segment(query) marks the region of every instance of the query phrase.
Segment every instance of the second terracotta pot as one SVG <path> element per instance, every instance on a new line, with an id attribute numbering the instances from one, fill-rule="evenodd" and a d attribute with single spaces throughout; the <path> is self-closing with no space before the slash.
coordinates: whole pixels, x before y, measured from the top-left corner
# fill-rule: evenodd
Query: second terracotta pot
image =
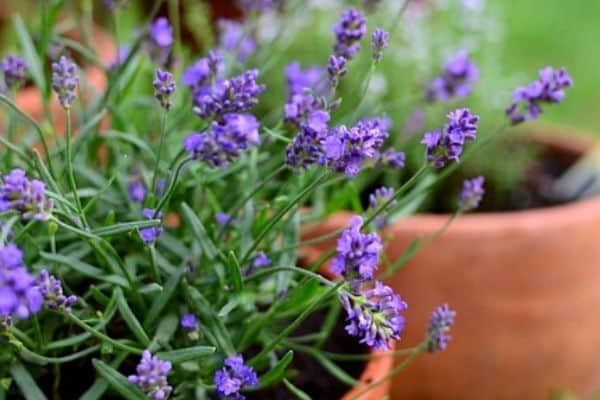
<path id="1" fill-rule="evenodd" d="M 402 347 L 414 346 L 423 339 L 431 310 L 446 302 L 457 311 L 456 323 L 452 330 L 453 339 L 445 352 L 422 356 L 393 381 L 391 399 L 548 399 L 554 392 L 566 389 L 587 399 L 600 388 L 600 233 L 600 197 L 560 206 L 516 212 L 474 214 L 459 217 L 441 237 L 423 249 L 388 281 L 409 304 L 406 329 L 402 341 Z M 404 253 L 412 240 L 430 235 L 446 222 L 446 215 L 416 215 L 395 223 L 381 234 L 392 239 L 385 251 L 393 261 Z M 542 140 L 560 156 L 575 158 L 586 150 L 589 142 L 569 136 L 554 136 Z M 343 212 L 331 217 L 304 235 L 308 237 L 332 231 L 346 225 L 351 215 Z M 330 242 L 320 249 L 331 248 L 335 242 Z"/>

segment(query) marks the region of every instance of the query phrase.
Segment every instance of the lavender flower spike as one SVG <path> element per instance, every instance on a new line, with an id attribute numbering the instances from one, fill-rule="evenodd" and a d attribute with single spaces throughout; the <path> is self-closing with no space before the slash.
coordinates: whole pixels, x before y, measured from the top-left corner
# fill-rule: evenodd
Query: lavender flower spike
<path id="1" fill-rule="evenodd" d="M 343 293 L 340 296 L 343 306 L 347 313 L 347 320 L 346 330 L 349 335 L 360 337 L 360 342 L 376 349 L 388 349 L 390 340 L 400 340 L 400 332 L 404 329 L 405 319 L 401 313 L 407 309 L 407 304 L 389 287 L 377 280 L 373 289 L 367 290 L 364 294 L 358 295 Z"/>
<path id="2" fill-rule="evenodd" d="M 149 29 L 149 52 L 151 57 L 154 61 L 164 65 L 167 61 L 174 41 L 173 30 L 167 18 L 161 16 L 152 23 Z"/>
<path id="3" fill-rule="evenodd" d="M 198 320 L 196 316 L 195 315 L 190 313 L 185 313 L 187 314 L 183 314 L 181 318 L 180 323 L 182 327 L 183 328 L 187 330 L 197 330 L 199 326 Z"/>
<path id="4" fill-rule="evenodd" d="M 71 107 L 71 103 L 77 98 L 77 88 L 79 83 L 79 79 L 77 75 L 77 65 L 64 56 L 61 56 L 58 62 L 52 63 L 52 74 L 51 85 L 53 90 L 57 93 L 59 101 L 63 108 L 68 109 Z"/>
<path id="5" fill-rule="evenodd" d="M 28 179 L 24 171 L 20 169 L 13 169 L 5 176 L 0 175 L 0 213 L 13 210 L 21 214 L 23 219 L 45 220 L 48 218 L 53 205 L 52 201 L 46 198 L 45 191 L 45 184 L 38 180 L 32 180 Z"/>
<path id="6" fill-rule="evenodd" d="M 331 55 L 329 58 L 328 65 L 327 69 L 329 74 L 329 80 L 332 87 L 336 87 L 338 85 L 340 77 L 347 73 L 347 67 L 346 69 L 347 60 L 341 56 Z"/>
<path id="7" fill-rule="evenodd" d="M 383 186 L 377 189 L 369 195 L 369 209 L 372 213 L 380 207 L 394 196 L 394 189 Z M 387 214 L 384 209 L 384 212 L 380 213 L 373 221 L 374 225 L 379 229 L 381 229 L 387 225 Z M 394 205 L 397 201 L 393 201 L 390 205 Z"/>
<path id="8" fill-rule="evenodd" d="M 517 88 L 513 95 L 513 100 L 511 104 L 506 110 L 506 114 L 514 125 L 529 120 L 537 119 L 542 112 L 542 104 L 551 104 L 560 103 L 563 99 L 565 95 L 564 89 L 571 87 L 573 85 L 573 81 L 564 67 L 555 71 L 552 67 L 545 67 L 539 71 L 539 79 L 524 87 Z"/>
<path id="9" fill-rule="evenodd" d="M 430 317 L 429 326 L 427 333 L 427 340 L 428 338 L 427 347 L 429 352 L 441 351 L 445 349 L 451 338 L 447 333 L 452 325 L 453 325 L 456 312 L 450 309 L 447 304 L 444 304 L 435 309 Z"/>
<path id="10" fill-rule="evenodd" d="M 162 234 L 163 230 L 162 226 L 155 226 L 153 227 L 143 228 L 139 230 L 139 234 L 141 239 L 147 244 L 151 244 L 156 241 L 161 234 Z M 148 219 L 152 219 L 154 215 L 154 209 L 145 208 L 141 211 L 143 216 Z M 162 212 L 157 216 L 162 219 Z"/>
<path id="11" fill-rule="evenodd" d="M 0 68 L 4 75 L 4 83 L 7 89 L 15 89 L 23 85 L 25 81 L 26 75 L 27 65 L 26 61 L 22 58 L 16 55 L 8 54 L 4 59 L 0 61 Z"/>
<path id="12" fill-rule="evenodd" d="M 128 376 L 129 383 L 134 384 L 152 400 L 166 400 L 170 395 L 172 391 L 172 387 L 168 384 L 167 377 L 173 367 L 170 362 L 161 360 L 157 357 L 152 355 L 147 349 L 142 353 L 142 357 L 136 369 L 136 374 Z"/>
<path id="13" fill-rule="evenodd" d="M 364 281 L 373 279 L 377 266 L 382 248 L 383 248 L 380 237 L 375 233 L 360 233 L 363 223 L 362 217 L 354 216 L 350 222 L 350 226 L 343 231 L 337 243 L 337 255 L 332 261 L 331 266 L 331 270 L 334 274 L 341 275 L 348 281 Z"/>
<path id="14" fill-rule="evenodd" d="M 32 314 L 39 312 L 43 303 L 43 298 L 36 284 L 35 278 L 29 273 L 23 263 L 23 255 L 20 249 L 15 245 L 10 243 L 0 247 L 0 318 L 6 320 L 14 316 L 21 319 L 27 318 Z"/>
<path id="15" fill-rule="evenodd" d="M 482 199 L 485 192 L 483 185 L 485 180 L 483 176 L 479 176 L 472 179 L 468 179 L 463 182 L 463 186 L 459 196 L 459 206 L 462 210 L 466 211 L 474 209 L 478 207 Z"/>
<path id="16" fill-rule="evenodd" d="M 366 20 L 363 14 L 356 10 L 351 8 L 343 12 L 339 21 L 333 28 L 336 40 L 334 47 L 334 55 L 341 56 L 349 60 L 351 59 L 356 55 L 360 48 L 359 42 L 366 33 Z"/>
<path id="17" fill-rule="evenodd" d="M 37 285 L 44 300 L 44 304 L 49 308 L 53 310 L 62 310 L 69 311 L 71 306 L 77 301 L 77 297 L 73 295 L 67 296 L 64 295 L 61 281 L 52 275 L 45 269 L 41 270 L 37 281 Z"/>
<path id="18" fill-rule="evenodd" d="M 243 400 L 246 398 L 239 392 L 244 388 L 251 388 L 257 386 L 259 382 L 256 374 L 253 369 L 245 364 L 242 355 L 230 356 L 225 359 L 223 368 L 215 372 L 213 381 L 216 387 L 216 394 L 220 399 L 235 400 Z"/>
<path id="19" fill-rule="evenodd" d="M 155 73 L 155 78 L 153 82 L 154 91 L 154 95 L 164 109 L 168 111 L 170 110 L 172 106 L 171 97 L 175 91 L 176 87 L 175 82 L 171 73 L 167 71 L 164 71 L 159 68 Z"/>
<path id="20" fill-rule="evenodd" d="M 375 62 L 379 62 L 382 58 L 384 49 L 388 48 L 389 42 L 389 33 L 379 28 L 376 28 L 371 37 L 371 44 L 373 53 L 372 57 Z"/>
<path id="21" fill-rule="evenodd" d="M 450 100 L 455 97 L 458 98 L 463 98 L 468 96 L 472 90 L 472 86 L 479 76 L 478 68 L 470 60 L 468 54 L 465 50 L 461 50 L 456 54 L 447 62 L 441 75 L 435 78 L 427 89 L 425 95 L 427 101 L 432 102 L 437 100 L 444 102 Z"/>

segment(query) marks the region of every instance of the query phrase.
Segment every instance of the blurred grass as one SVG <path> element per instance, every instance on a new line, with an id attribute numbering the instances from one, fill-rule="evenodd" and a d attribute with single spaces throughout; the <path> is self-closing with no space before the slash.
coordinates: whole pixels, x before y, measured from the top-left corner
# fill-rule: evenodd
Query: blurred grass
<path id="1" fill-rule="evenodd" d="M 566 101 L 558 107 L 552 107 L 545 114 L 543 119 L 584 129 L 600 134 L 600 0 L 521 0 L 517 1 L 497 0 L 488 0 L 495 5 L 504 8 L 505 40 L 502 59 L 503 64 L 507 71 L 522 71 L 523 75 L 523 84 L 535 77 L 537 69 L 545 65 L 551 65 L 556 67 L 565 66 L 575 81 L 575 86 L 568 92 Z"/>

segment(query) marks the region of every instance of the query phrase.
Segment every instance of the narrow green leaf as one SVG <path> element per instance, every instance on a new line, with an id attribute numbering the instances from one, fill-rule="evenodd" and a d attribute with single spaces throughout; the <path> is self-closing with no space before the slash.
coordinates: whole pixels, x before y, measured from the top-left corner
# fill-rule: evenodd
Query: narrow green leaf
<path id="1" fill-rule="evenodd" d="M 210 260 L 214 259 L 217 253 L 217 250 L 215 246 L 208 236 L 205 228 L 199 219 L 196 214 L 184 201 L 181 205 L 182 211 L 184 215 L 184 220 L 188 222 L 191 226 L 194 236 L 198 241 L 203 251 L 205 256 Z"/>
<path id="2" fill-rule="evenodd" d="M 218 317 L 213 308 L 214 306 L 196 289 L 188 284 L 184 281 L 182 284 L 183 293 L 189 306 L 198 316 L 203 323 L 208 332 L 209 332 L 216 342 L 214 344 L 222 351 L 229 355 L 235 354 L 236 352 L 231 340 L 229 332 L 225 327 L 221 318 Z"/>
<path id="3" fill-rule="evenodd" d="M 307 349 L 308 354 L 310 355 L 326 369 L 330 374 L 341 382 L 346 384 L 350 386 L 354 386 L 359 382 L 345 371 L 339 367 L 325 356 L 321 354 L 319 350 L 313 349 L 312 348 L 309 350 Z"/>
<path id="4" fill-rule="evenodd" d="M 239 292 L 243 290 L 243 283 L 240 266 L 234 252 L 230 251 L 228 255 L 228 262 L 225 263 L 226 271 L 226 278 L 229 285 L 235 292 Z"/>
<path id="5" fill-rule="evenodd" d="M 152 219 L 150 220 L 144 220 L 121 223 L 119 223 L 109 226 L 99 228 L 92 231 L 92 233 L 98 236 L 110 236 L 124 232 L 128 232 L 136 229 L 140 229 L 152 227 L 157 226 L 161 224 L 161 220 L 157 219 Z"/>
<path id="6" fill-rule="evenodd" d="M 149 348 L 150 351 L 153 352 L 165 345 L 168 344 L 175 333 L 178 327 L 179 319 L 177 315 L 173 314 L 168 314 L 161 319 L 156 330 L 155 335 Z"/>
<path id="7" fill-rule="evenodd" d="M 117 306 L 121 315 L 132 332 L 144 347 L 148 347 L 150 340 L 148 336 L 144 330 L 141 324 L 136 317 L 126 301 L 120 288 L 115 288 L 116 296 Z"/>
<path id="8" fill-rule="evenodd" d="M 17 362 L 12 364 L 10 368 L 10 372 L 12 376 L 20 390 L 26 400 L 47 400 L 46 396 L 43 393 L 37 385 L 33 378 L 24 366 L 21 363 Z"/>
<path id="9" fill-rule="evenodd" d="M 193 347 L 184 348 L 170 351 L 156 352 L 156 356 L 163 360 L 169 361 L 176 365 L 186 361 L 194 360 L 204 356 L 210 355 L 215 353 L 216 349 L 215 347 L 207 346 L 197 346 Z"/>
<path id="10" fill-rule="evenodd" d="M 102 398 L 109 386 L 108 382 L 100 376 L 96 379 L 94 383 L 78 400 L 98 400 Z M 123 361 L 128 355 L 127 353 L 120 353 L 109 365 L 114 368 L 118 368 Z"/>
<path id="11" fill-rule="evenodd" d="M 109 140 L 115 139 L 120 140 L 126 142 L 143 151 L 145 155 L 153 159 L 155 158 L 155 154 L 153 150 L 148 146 L 147 142 L 132 134 L 111 130 L 103 132 L 102 137 Z"/>
<path id="12" fill-rule="evenodd" d="M 310 396 L 297 387 L 286 379 L 283 379 L 283 382 L 287 389 L 297 398 L 301 400 L 312 400 Z"/>
<path id="13" fill-rule="evenodd" d="M 183 274 L 185 273 L 187 265 L 184 263 L 178 267 L 176 271 L 169 278 L 164 285 L 163 290 L 153 301 L 143 323 L 144 327 L 149 328 L 160 314 L 165 307 L 169 304 L 170 300 L 174 294 Z"/>
<path id="14" fill-rule="evenodd" d="M 44 93 L 46 93 L 46 82 L 42 64 L 37 51 L 24 23 L 19 14 L 15 14 L 12 19 L 15 30 L 23 52 L 23 55 L 28 65 L 28 69 L 37 87 Z"/>
<path id="15" fill-rule="evenodd" d="M 261 387 L 267 387 L 274 383 L 278 382 L 284 378 L 284 374 L 287 368 L 292 361 L 295 353 L 291 350 L 289 350 L 270 371 L 261 376 L 259 381 Z"/>
<path id="16" fill-rule="evenodd" d="M 113 368 L 99 359 L 93 359 L 92 363 L 97 372 L 107 381 L 112 388 L 127 400 L 147 400 L 147 397 L 135 386 L 129 383 L 126 378 Z"/>
<path id="17" fill-rule="evenodd" d="M 129 287 L 128 283 L 123 277 L 115 275 L 106 275 L 104 271 L 74 258 L 73 257 L 50 253 L 42 252 L 40 254 L 43 259 L 65 265 L 82 274 L 95 279 L 104 281 L 118 285 L 125 288 Z"/>

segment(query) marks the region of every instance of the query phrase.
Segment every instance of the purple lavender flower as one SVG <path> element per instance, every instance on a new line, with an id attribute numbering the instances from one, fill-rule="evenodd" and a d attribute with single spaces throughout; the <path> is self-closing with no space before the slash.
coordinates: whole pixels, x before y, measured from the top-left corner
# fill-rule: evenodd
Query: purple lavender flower
<path id="1" fill-rule="evenodd" d="M 223 116 L 221 120 L 213 122 L 210 133 L 192 133 L 185 138 L 183 144 L 184 149 L 190 153 L 194 159 L 202 161 L 212 167 L 223 167 L 239 157 L 242 151 L 246 150 L 251 147 L 257 146 L 261 143 L 258 131 L 259 127 L 259 123 L 254 116 L 247 114 L 235 114 L 231 113 Z"/>
<path id="2" fill-rule="evenodd" d="M 10 243 L 0 247 L 0 317 L 6 319 L 14 316 L 21 319 L 26 319 L 32 314 L 39 312 L 43 303 L 43 298 L 36 284 L 35 278 L 29 273 L 23 264 L 23 255 L 20 249 L 15 245 Z"/>
<path id="3" fill-rule="evenodd" d="M 425 145 L 427 160 L 431 162 L 435 168 L 441 168 L 445 166 L 447 162 L 452 161 L 458 162 L 466 141 L 471 141 L 476 138 L 477 124 L 479 120 L 479 116 L 472 114 L 469 109 L 464 108 L 455 110 L 447 115 L 448 122 L 442 130 L 436 130 L 425 133 L 421 143 Z"/>
<path id="4" fill-rule="evenodd" d="M 399 169 L 404 167 L 406 158 L 405 153 L 401 151 L 397 151 L 392 148 L 388 148 L 381 154 L 379 160 L 379 164 L 393 168 Z"/>
<path id="5" fill-rule="evenodd" d="M 286 107 L 286 118 L 291 121 L 295 119 L 295 123 L 299 124 L 299 131 L 292 141 L 286 148 L 285 156 L 287 164 L 293 167 L 300 168 L 307 168 L 316 163 L 321 164 L 325 163 L 325 158 L 322 143 L 325 139 L 327 135 L 327 124 L 330 117 L 328 112 L 317 109 L 309 111 L 305 117 L 295 113 L 305 112 L 299 108 L 291 112 L 292 107 Z"/>
<path id="6" fill-rule="evenodd" d="M 295 95 L 302 94 L 308 89 L 317 95 L 325 95 L 328 89 L 327 83 L 324 78 L 326 73 L 323 67 L 316 65 L 311 66 L 303 70 L 301 67 L 299 62 L 293 62 L 286 67 L 285 74 L 288 92 L 290 98 Z"/>
<path id="7" fill-rule="evenodd" d="M 216 75 L 217 71 L 221 69 L 220 64 L 212 65 L 208 57 L 199 59 L 192 65 L 185 70 L 181 79 L 182 84 L 194 90 L 200 89 L 210 83 L 210 82 Z"/>
<path id="8" fill-rule="evenodd" d="M 183 329 L 190 331 L 194 331 L 198 330 L 199 326 L 199 323 L 197 318 L 194 314 L 190 313 L 185 313 L 187 314 L 183 314 L 180 320 L 180 323 Z"/>
<path id="9" fill-rule="evenodd" d="M 403 130 L 405 135 L 409 137 L 415 134 L 420 131 L 425 123 L 426 119 L 426 114 L 421 108 L 415 108 L 405 122 Z"/>
<path id="10" fill-rule="evenodd" d="M 541 106 L 545 103 L 550 104 L 560 103 L 563 99 L 565 95 L 564 89 L 571 87 L 574 83 L 564 67 L 556 70 L 551 67 L 545 67 L 539 71 L 539 79 L 526 86 L 517 88 L 514 92 L 512 104 L 506 110 L 506 114 L 510 119 L 513 125 L 529 120 L 537 119 L 542 112 Z"/>
<path id="11" fill-rule="evenodd" d="M 389 135 L 388 131 L 389 123 L 387 120 L 378 118 L 361 119 L 353 128 L 349 129 L 343 125 L 332 129 L 322 143 L 323 149 L 325 156 L 325 164 L 332 170 L 336 172 L 344 172 L 347 176 L 352 177 L 356 176 L 360 170 L 365 160 L 379 157 L 379 150 L 385 140 Z"/>
<path id="12" fill-rule="evenodd" d="M 445 349 L 451 338 L 447 333 L 452 325 L 453 325 L 456 312 L 450 309 L 447 304 L 444 304 L 435 309 L 430 317 L 429 326 L 427 333 L 428 342 L 427 343 L 427 347 L 429 352 L 441 351 Z"/>
<path id="13" fill-rule="evenodd" d="M 404 329 L 405 319 L 401 313 L 407 309 L 407 304 L 389 287 L 376 280 L 374 288 L 366 291 L 360 295 L 345 293 L 340 294 L 342 304 L 347 313 L 346 330 L 349 335 L 360 337 L 360 342 L 376 349 L 389 349 L 390 340 L 400 340 L 400 332 Z"/>
<path id="14" fill-rule="evenodd" d="M 329 58 L 327 70 L 329 75 L 329 81 L 332 87 L 336 87 L 339 83 L 340 78 L 347 73 L 347 67 L 346 69 L 347 59 L 342 56 L 331 55 Z"/>
<path id="15" fill-rule="evenodd" d="M 7 89 L 15 89 L 23 85 L 25 81 L 26 77 L 27 68 L 28 68 L 26 61 L 22 58 L 16 55 L 8 54 L 4 59 L 0 61 L 0 68 L 4 75 L 4 83 Z"/>
<path id="16" fill-rule="evenodd" d="M 464 180 L 462 190 L 459 196 L 459 206 L 462 210 L 466 211 L 474 209 L 478 207 L 480 203 L 485 192 L 483 187 L 484 181 L 484 176 L 478 176 L 478 177 L 471 179 Z"/>
<path id="17" fill-rule="evenodd" d="M 291 123 L 300 129 L 309 129 L 313 131 L 323 132 L 327 130 L 327 125 L 330 118 L 327 108 L 326 101 L 323 97 L 315 97 L 307 93 L 297 94 L 292 95 L 284 107 L 284 121 Z"/>
<path id="18" fill-rule="evenodd" d="M 388 48 L 389 42 L 389 33 L 379 28 L 376 28 L 371 37 L 371 44 L 373 53 L 372 57 L 375 62 L 379 62 L 382 58 L 384 49 Z"/>
<path id="19" fill-rule="evenodd" d="M 354 216 L 350 222 L 350 226 L 343 231 L 337 243 L 337 256 L 332 260 L 331 267 L 331 272 L 338 275 L 342 275 L 347 281 L 364 281 L 373 279 L 383 246 L 379 237 L 376 233 L 362 233 L 361 230 L 363 223 L 362 217 Z"/>
<path id="20" fill-rule="evenodd" d="M 159 17 L 150 25 L 149 32 L 149 37 L 148 48 L 151 58 L 156 62 L 163 65 L 167 62 L 174 41 L 173 30 L 167 18 L 163 17 Z"/>
<path id="21" fill-rule="evenodd" d="M 141 239 L 147 244 L 151 244 L 158 239 L 158 237 L 162 234 L 163 230 L 162 226 L 157 226 L 139 229 L 139 234 Z M 153 209 L 145 208 L 142 211 L 142 215 L 148 219 L 153 219 L 155 211 Z M 163 215 L 161 211 L 157 217 L 161 219 Z"/>
<path id="22" fill-rule="evenodd" d="M 394 196 L 394 189 L 383 186 L 377 189 L 369 195 L 369 209 L 372 213 L 380 207 Z M 375 226 L 379 229 L 381 229 L 386 226 L 388 222 L 387 218 L 387 214 L 384 209 L 384 212 L 380 213 L 373 221 Z M 394 200 L 389 206 L 393 206 L 397 202 Z"/>
<path id="23" fill-rule="evenodd" d="M 212 88 L 205 88 L 195 93 L 193 111 L 199 116 L 203 118 L 207 118 L 219 116 L 228 113 L 236 113 L 243 112 L 248 110 L 258 103 L 258 97 L 265 89 L 265 85 L 256 82 L 259 73 L 257 69 L 252 69 L 232 78 L 218 80 Z"/>
<path id="24" fill-rule="evenodd" d="M 359 42 L 366 33 L 366 20 L 363 14 L 356 10 L 351 8 L 343 12 L 340 19 L 333 29 L 336 39 L 334 47 L 334 55 L 341 56 L 348 60 L 352 59 L 360 49 L 360 45 Z"/>
<path id="25" fill-rule="evenodd" d="M 128 189 L 129 197 L 131 201 L 140 203 L 144 201 L 147 195 L 148 190 L 147 190 L 146 186 L 141 179 L 137 178 L 129 182 Z"/>
<path id="26" fill-rule="evenodd" d="M 155 78 L 153 82 L 154 94 L 155 98 L 159 101 L 160 105 L 166 110 L 170 110 L 172 106 L 171 97 L 175 91 L 176 87 L 175 82 L 171 73 L 167 71 L 164 71 L 159 68 L 155 73 Z"/>
<path id="27" fill-rule="evenodd" d="M 219 39 L 220 49 L 225 52 L 234 55 L 238 62 L 244 63 L 247 59 L 256 49 L 256 42 L 252 37 L 248 36 L 243 25 L 237 22 L 230 20 L 218 20 Z"/>
<path id="28" fill-rule="evenodd" d="M 441 75 L 435 78 L 426 90 L 425 97 L 429 102 L 440 101 L 445 102 L 455 97 L 460 98 L 466 98 L 471 92 L 473 83 L 478 79 L 479 75 L 478 68 L 470 60 L 468 54 L 464 49 L 457 53 L 447 62 Z"/>
<path id="29" fill-rule="evenodd" d="M 126 60 L 129 55 L 130 51 L 131 50 L 129 46 L 119 46 L 117 49 L 117 53 L 115 59 L 107 65 L 110 70 L 114 70 L 120 66 Z"/>
<path id="30" fill-rule="evenodd" d="M 24 171 L 20 169 L 14 169 L 4 176 L 0 176 L 0 213 L 13 210 L 21 214 L 23 219 L 45 220 L 49 217 L 53 204 L 51 200 L 47 199 L 45 195 L 45 186 L 43 182 L 33 179 L 28 179 Z"/>
<path id="31" fill-rule="evenodd" d="M 259 252 L 254 258 L 252 262 L 253 269 L 254 268 L 259 268 L 266 267 L 272 264 L 272 262 L 270 258 L 263 252 Z"/>
<path id="32" fill-rule="evenodd" d="M 161 360 L 157 357 L 152 355 L 147 349 L 142 353 L 142 357 L 136 369 L 136 374 L 128 376 L 129 383 L 135 385 L 152 400 L 166 400 L 170 395 L 172 391 L 172 387 L 168 384 L 167 377 L 172 368 L 171 362 Z"/>
<path id="33" fill-rule="evenodd" d="M 221 226 L 230 226 L 234 224 L 235 222 L 233 218 L 229 215 L 228 214 L 219 212 L 215 214 L 215 219 L 217 223 Z"/>
<path id="34" fill-rule="evenodd" d="M 77 301 L 77 297 L 73 295 L 67 296 L 64 295 L 61 281 L 52 275 L 45 269 L 40 271 L 37 281 L 37 286 L 43 298 L 44 305 L 53 310 L 64 310 L 68 312 L 73 304 Z"/>
<path id="35" fill-rule="evenodd" d="M 220 399 L 235 400 L 243 400 L 246 398 L 239 393 L 242 389 L 256 387 L 259 382 L 256 374 L 253 369 L 245 364 L 242 355 L 228 356 L 224 362 L 224 367 L 214 373 L 214 383 L 216 387 L 216 394 Z"/>
<path id="36" fill-rule="evenodd" d="M 61 56 L 58 62 L 52 63 L 52 81 L 51 85 L 53 90 L 57 93 L 59 101 L 63 108 L 67 109 L 71 108 L 71 104 L 77 96 L 77 88 L 79 83 L 79 79 L 77 75 L 77 65 L 64 56 Z"/>

